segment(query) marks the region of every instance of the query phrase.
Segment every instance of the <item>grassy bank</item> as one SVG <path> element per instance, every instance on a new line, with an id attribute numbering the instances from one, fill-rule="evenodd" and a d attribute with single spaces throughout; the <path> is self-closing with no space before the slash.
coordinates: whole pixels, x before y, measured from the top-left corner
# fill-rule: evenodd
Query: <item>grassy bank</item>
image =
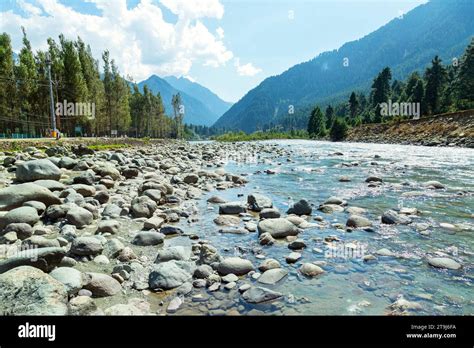
<path id="1" fill-rule="evenodd" d="M 268 140 L 281 139 L 309 139 L 307 132 L 303 130 L 299 130 L 295 131 L 286 132 L 266 131 L 259 131 L 249 134 L 244 133 L 246 132 L 230 132 L 217 136 L 210 138 L 213 140 L 225 142 L 248 141 Z"/>

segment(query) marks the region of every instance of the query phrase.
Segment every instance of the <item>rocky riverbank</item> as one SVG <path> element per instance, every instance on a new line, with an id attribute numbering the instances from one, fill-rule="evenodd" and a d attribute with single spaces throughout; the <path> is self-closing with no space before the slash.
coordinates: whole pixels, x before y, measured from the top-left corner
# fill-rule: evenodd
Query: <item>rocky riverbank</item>
<path id="1" fill-rule="evenodd" d="M 392 123 L 361 125 L 350 130 L 348 135 L 345 141 L 354 142 L 377 143 L 413 145 L 436 146 L 446 146 L 474 148 L 474 110 L 469 110 L 465 111 L 452 113 L 423 118 L 416 120 L 407 120 L 396 123 Z"/>
<path id="2" fill-rule="evenodd" d="M 378 223 L 367 217 L 365 209 L 349 205 L 341 197 L 329 197 L 316 208 L 329 219 L 313 215 L 316 207 L 304 199 L 298 200 L 284 213 L 276 208 L 271 198 L 261 193 L 239 194 L 249 182 L 246 170 L 241 173 L 230 173 L 223 167 L 230 158 L 237 163 L 274 163 L 264 171 L 254 174 L 273 176 L 284 161 L 292 163 L 293 152 L 286 147 L 260 143 L 194 143 L 164 142 L 160 144 L 105 151 L 93 151 L 84 146 L 70 145 L 43 148 L 31 147 L 15 153 L 3 152 L 0 179 L 0 314 L 63 315 L 133 315 L 202 314 L 220 315 L 263 314 L 258 307 L 271 305 L 274 314 L 287 304 L 304 303 L 307 299 L 276 290 L 272 286 L 296 275 L 304 281 L 322 277 L 333 268 L 324 261 L 316 261 L 304 253 L 312 242 L 334 248 L 342 238 L 332 234 L 323 238 L 305 239 L 305 230 L 328 228 L 344 233 L 358 230 L 373 233 L 377 225 L 404 226 L 411 224 L 423 234 L 431 227 L 414 222 L 419 212 L 415 209 L 386 209 Z M 208 226 L 201 223 L 204 210 L 212 212 L 219 235 L 252 236 L 252 245 L 232 242 L 226 245 L 216 245 L 207 238 L 215 235 Z M 432 253 L 422 261 L 428 267 L 461 272 L 464 266 L 463 257 Z M 420 304 L 401 297 L 395 300 L 387 311 L 397 314 L 420 310 Z M 363 256 L 363 263 L 370 263 L 380 258 L 402 257 L 386 247 Z M 385 183 L 381 177 L 373 175 L 365 178 L 365 186 L 378 191 Z M 439 181 L 424 182 L 424 190 L 442 191 L 447 188 Z M 331 213 L 347 212 L 347 223 L 330 223 Z M 272 248 L 283 245 L 287 252 L 282 260 L 270 257 Z M 219 192 L 237 191 L 235 200 L 224 199 Z M 448 225 L 447 229 L 458 230 L 463 226 Z M 339 178 L 340 183 L 351 181 L 348 176 Z M 341 158 L 342 153 L 332 153 L 331 158 Z M 201 203 L 204 195 L 208 197 L 204 209 Z M 315 254 L 323 251 L 318 248 L 312 249 Z M 361 301 L 358 307 L 371 305 Z"/>

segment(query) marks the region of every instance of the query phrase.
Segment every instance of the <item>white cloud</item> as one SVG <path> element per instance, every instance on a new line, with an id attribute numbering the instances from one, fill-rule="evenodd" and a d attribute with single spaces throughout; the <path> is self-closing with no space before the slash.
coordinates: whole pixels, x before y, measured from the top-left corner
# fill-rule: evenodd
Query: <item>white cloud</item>
<path id="1" fill-rule="evenodd" d="M 248 63 L 243 65 L 240 64 L 240 59 L 235 57 L 234 62 L 234 66 L 236 67 L 237 71 L 240 76 L 253 76 L 261 72 L 263 70 L 262 69 L 255 67 L 252 63 Z"/>
<path id="2" fill-rule="evenodd" d="M 222 27 L 218 27 L 216 30 L 217 36 L 218 34 L 219 39 L 223 39 L 224 37 L 224 31 Z"/>
<path id="3" fill-rule="evenodd" d="M 137 82 L 153 74 L 166 75 L 187 75 L 194 63 L 214 67 L 221 67 L 233 58 L 233 53 L 223 44 L 223 30 L 217 30 L 215 34 L 210 32 L 200 19 L 205 17 L 221 19 L 225 10 L 219 0 L 160 0 L 161 4 L 178 16 L 176 23 L 165 22 L 161 8 L 150 0 L 143 0 L 134 8 L 128 10 L 126 0 L 85 0 L 94 4 L 102 12 L 100 16 L 81 13 L 55 0 L 36 0 L 34 5 L 26 0 L 17 0 L 18 6 L 30 15 L 24 17 L 11 11 L 0 12 L 0 32 L 4 31 L 11 34 L 15 52 L 21 49 L 21 26 L 25 26 L 29 38 L 35 49 L 46 49 L 46 38 L 51 37 L 56 39 L 61 32 L 68 38 L 73 39 L 79 36 L 90 45 L 96 58 L 101 57 L 102 50 L 109 49 L 111 56 L 116 62 L 122 74 L 132 76 Z"/>

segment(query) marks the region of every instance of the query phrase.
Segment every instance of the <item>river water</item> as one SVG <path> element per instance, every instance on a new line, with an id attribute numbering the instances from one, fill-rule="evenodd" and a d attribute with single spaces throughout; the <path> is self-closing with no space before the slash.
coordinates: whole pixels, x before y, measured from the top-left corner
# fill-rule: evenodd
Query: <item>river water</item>
<path id="1" fill-rule="evenodd" d="M 285 263 L 285 256 L 291 252 L 285 242 L 263 247 L 259 246 L 257 232 L 244 235 L 222 234 L 212 221 L 217 215 L 217 210 L 203 200 L 200 207 L 205 213 L 193 231 L 219 248 L 223 256 L 244 255 L 257 265 L 261 262 L 252 251 L 262 249 L 263 256 L 275 258 L 290 272 L 287 277 L 269 288 L 284 293 L 285 300 L 265 305 L 248 306 L 234 293 L 220 299 L 228 308 L 234 306 L 245 312 L 256 310 L 271 314 L 337 315 L 360 314 L 388 314 L 391 310 L 389 306 L 401 296 L 407 300 L 419 303 L 422 308 L 409 312 L 413 314 L 452 315 L 474 315 L 473 277 L 474 215 L 474 149 L 435 148 L 416 146 L 318 142 L 314 141 L 278 141 L 273 143 L 291 152 L 291 162 L 287 162 L 287 156 L 266 161 L 264 155 L 256 162 L 252 153 L 246 163 L 228 162 L 225 169 L 236 174 L 248 174 L 249 183 L 243 188 L 217 192 L 219 196 L 231 200 L 245 200 L 248 193 L 259 192 L 272 198 L 275 206 L 283 213 L 288 209 L 288 204 L 303 198 L 317 206 L 331 196 L 337 196 L 347 200 L 348 205 L 366 209 L 365 216 L 374 221 L 374 231 L 355 230 L 349 233 L 331 226 L 335 223 L 345 223 L 349 214 L 345 212 L 326 214 L 313 208 L 313 216 L 322 216 L 327 226 L 305 229 L 300 236 L 307 244 L 300 261 L 291 265 Z M 412 217 L 415 222 L 409 225 L 386 225 L 380 223 L 380 216 L 385 210 L 401 208 L 417 208 L 420 213 Z M 453 271 L 433 268 L 426 263 L 426 256 L 449 256 L 464 265 L 461 271 Z M 322 261 L 323 275 L 310 279 L 300 275 L 298 269 L 302 262 Z M 338 250 L 345 250 L 344 245 L 358 245 L 357 254 L 330 252 L 323 239 L 328 236 L 338 236 Z M 378 256 L 375 262 L 363 262 L 361 256 L 374 253 L 381 248 L 389 249 L 395 256 Z M 369 176 L 379 176 L 385 181 L 380 187 L 370 188 L 364 180 Z M 423 183 L 431 180 L 440 181 L 447 188 L 442 190 L 427 189 Z M 423 235 L 415 229 L 415 223 L 426 223 L 430 226 Z M 350 177 L 351 182 L 338 182 L 341 175 Z M 440 227 L 441 223 L 453 224 L 455 228 Z M 274 170 L 276 174 L 263 174 L 266 169 Z"/>

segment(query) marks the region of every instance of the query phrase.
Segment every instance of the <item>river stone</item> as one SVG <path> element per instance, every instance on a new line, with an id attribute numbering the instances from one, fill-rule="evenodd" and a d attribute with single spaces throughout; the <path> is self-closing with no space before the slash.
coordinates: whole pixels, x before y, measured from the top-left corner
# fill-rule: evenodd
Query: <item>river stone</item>
<path id="1" fill-rule="evenodd" d="M 93 186 L 82 184 L 75 184 L 70 187 L 73 189 L 78 193 L 84 197 L 91 197 L 95 195 L 96 191 L 95 187 Z"/>
<path id="2" fill-rule="evenodd" d="M 219 204 L 227 202 L 226 201 L 226 200 L 220 197 L 216 196 L 211 196 L 211 197 L 207 199 L 207 202 L 211 203 L 215 203 Z"/>
<path id="3" fill-rule="evenodd" d="M 288 244 L 288 248 L 292 250 L 299 250 L 307 247 L 306 243 L 301 239 L 297 239 L 293 241 L 292 241 Z"/>
<path id="4" fill-rule="evenodd" d="M 463 266 L 454 260 L 446 257 L 435 257 L 433 258 L 428 258 L 428 263 L 432 266 L 438 268 L 444 268 L 453 270 L 457 270 L 461 268 Z"/>
<path id="5" fill-rule="evenodd" d="M 103 220 L 99 222 L 97 232 L 100 233 L 106 233 L 117 234 L 119 230 L 120 226 L 119 222 L 115 220 Z"/>
<path id="6" fill-rule="evenodd" d="M 180 261 L 173 260 L 153 265 L 148 280 L 150 289 L 160 289 L 167 290 L 175 288 L 191 280 L 196 267 L 194 262 L 186 261 Z"/>
<path id="7" fill-rule="evenodd" d="M 259 266 L 258 269 L 262 272 L 264 272 L 271 269 L 280 268 L 280 264 L 277 260 L 270 258 L 269 259 L 265 259 Z"/>
<path id="8" fill-rule="evenodd" d="M 58 239 L 47 238 L 43 236 L 39 235 L 34 235 L 29 238 L 24 240 L 21 247 L 36 248 L 55 247 L 59 247 L 61 246 Z M 66 240 L 66 244 L 67 246 L 67 242 Z"/>
<path id="9" fill-rule="evenodd" d="M 68 313 L 69 315 L 78 316 L 92 315 L 96 313 L 97 307 L 93 299 L 89 296 L 81 296 L 81 295 L 73 298 L 69 301 L 68 306 L 69 311 Z M 87 289 L 83 291 L 88 291 Z"/>
<path id="10" fill-rule="evenodd" d="M 277 208 L 266 208 L 262 210 L 261 210 L 259 214 L 260 218 L 267 219 L 280 218 L 281 214 Z"/>
<path id="11" fill-rule="evenodd" d="M 285 277 L 288 273 L 289 272 L 282 268 L 274 268 L 266 271 L 259 277 L 257 281 L 260 283 L 267 284 L 274 284 L 278 282 Z"/>
<path id="12" fill-rule="evenodd" d="M 200 264 L 204 264 L 211 265 L 215 263 L 220 263 L 222 259 L 221 255 L 220 255 L 215 247 L 209 244 L 202 244 L 200 250 L 198 263 Z"/>
<path id="13" fill-rule="evenodd" d="M 259 244 L 262 245 L 270 245 L 274 244 L 275 240 L 270 233 L 266 232 L 264 233 L 262 233 L 259 237 Z"/>
<path id="14" fill-rule="evenodd" d="M 30 224 L 24 223 L 14 223 L 7 225 L 4 230 L 0 232 L 0 236 L 1 235 L 11 232 L 15 232 L 17 236 L 17 238 L 22 240 L 31 237 L 33 234 L 33 229 Z"/>
<path id="15" fill-rule="evenodd" d="M 284 238 L 288 236 L 293 236 L 297 235 L 300 231 L 293 223 L 284 218 L 277 218 L 275 219 L 267 219 L 263 220 L 258 223 L 258 230 L 259 234 L 268 233 L 274 238 Z"/>
<path id="16" fill-rule="evenodd" d="M 85 256 L 92 255 L 96 255 L 101 253 L 103 249 L 103 245 L 98 238 L 86 236 L 81 236 L 83 237 L 78 237 L 73 240 L 71 247 L 70 252 L 76 255 Z"/>
<path id="17" fill-rule="evenodd" d="M 85 275 L 81 272 L 73 268 L 69 267 L 58 267 L 48 274 L 57 280 L 61 283 L 65 285 L 66 288 L 69 295 L 75 294 L 87 283 Z"/>
<path id="18" fill-rule="evenodd" d="M 387 224 L 410 224 L 412 221 L 409 217 L 402 215 L 399 214 L 393 210 L 389 210 L 385 212 L 384 212 L 381 218 L 382 223 Z"/>
<path id="19" fill-rule="evenodd" d="M 113 164 L 105 162 L 101 162 L 97 164 L 92 168 L 94 172 L 102 177 L 104 177 L 108 176 L 114 180 L 116 180 L 120 178 L 120 173 L 115 167 Z"/>
<path id="20" fill-rule="evenodd" d="M 311 215 L 312 209 L 310 205 L 306 200 L 302 199 L 294 204 L 291 208 L 288 209 L 287 214 L 304 215 Z"/>
<path id="21" fill-rule="evenodd" d="M 88 170 L 73 178 L 73 183 L 76 184 L 93 185 L 95 181 L 95 175 L 93 171 L 89 170 Z"/>
<path id="22" fill-rule="evenodd" d="M 342 206 L 333 204 L 323 204 L 318 207 L 318 211 L 319 210 L 327 214 L 330 214 L 336 212 L 340 212 L 344 211 L 344 208 Z"/>
<path id="23" fill-rule="evenodd" d="M 199 279 L 205 279 L 209 277 L 210 275 L 214 273 L 212 267 L 206 264 L 202 264 L 204 265 L 199 265 L 194 272 L 193 277 Z"/>
<path id="24" fill-rule="evenodd" d="M 251 288 L 244 292 L 242 296 L 245 301 L 249 303 L 253 303 L 256 304 L 270 301 L 275 300 L 283 296 L 282 294 L 263 287 L 251 287 Z"/>
<path id="25" fill-rule="evenodd" d="M 38 268 L 45 272 L 49 272 L 60 263 L 65 254 L 65 250 L 61 248 L 53 247 L 47 248 L 40 248 L 25 250 L 21 251 L 10 257 L 1 261 L 0 262 L 0 273 L 3 273 L 13 268 L 21 266 L 30 266 Z"/>
<path id="26" fill-rule="evenodd" d="M 174 297 L 170 302 L 167 308 L 167 312 L 170 313 L 175 313 L 180 307 L 183 302 L 180 297 Z"/>
<path id="27" fill-rule="evenodd" d="M 268 197 L 264 195 L 256 193 L 255 193 L 248 195 L 247 200 L 250 210 L 258 212 L 266 208 L 272 208 L 273 206 L 272 200 Z"/>
<path id="28" fill-rule="evenodd" d="M 150 229 L 154 229 L 158 230 L 164 223 L 166 221 L 162 218 L 158 216 L 153 216 L 145 221 L 144 224 L 144 229 L 148 230 Z"/>
<path id="29" fill-rule="evenodd" d="M 92 223 L 93 219 L 93 214 L 89 211 L 81 207 L 77 206 L 73 206 L 68 210 L 66 214 L 66 218 L 69 224 L 73 225 L 79 228 L 81 228 Z"/>
<path id="30" fill-rule="evenodd" d="M 199 178 L 199 176 L 195 174 L 189 174 L 185 176 L 184 175 L 183 181 L 188 184 L 196 184 L 198 182 Z"/>
<path id="31" fill-rule="evenodd" d="M 183 230 L 180 228 L 176 226 L 170 225 L 165 225 L 160 228 L 160 233 L 166 235 L 183 234 Z"/>
<path id="32" fill-rule="evenodd" d="M 173 246 L 163 249 L 159 250 L 157 256 L 154 263 L 165 262 L 172 260 L 189 260 L 191 253 L 190 249 L 186 248 L 182 246 Z"/>
<path id="33" fill-rule="evenodd" d="M 246 208 L 243 202 L 237 201 L 233 201 L 235 202 L 230 202 L 224 203 L 219 205 L 219 214 L 237 214 L 244 213 L 246 212 Z"/>
<path id="34" fill-rule="evenodd" d="M 444 185 L 438 181 L 436 181 L 432 180 L 434 181 L 429 181 L 425 183 L 426 188 L 427 187 L 430 187 L 436 189 L 444 189 L 445 187 L 445 185 Z"/>
<path id="35" fill-rule="evenodd" d="M 220 215 L 214 219 L 214 223 L 215 223 L 218 225 L 228 226 L 232 226 L 239 225 L 240 223 L 240 218 L 235 216 L 229 215 Z"/>
<path id="36" fill-rule="evenodd" d="M 376 182 L 383 182 L 383 179 L 379 177 L 373 176 L 368 176 L 370 177 L 366 178 L 365 182 L 367 183 Z"/>
<path id="37" fill-rule="evenodd" d="M 300 272 L 304 275 L 308 277 L 313 277 L 321 274 L 324 273 L 324 270 L 318 266 L 312 263 L 304 263 L 299 269 Z"/>
<path id="38" fill-rule="evenodd" d="M 147 246 L 156 245 L 160 244 L 164 242 L 165 235 L 161 233 L 154 231 L 141 231 L 133 238 L 132 243 L 133 244 L 141 246 Z"/>
<path id="39" fill-rule="evenodd" d="M 136 218 L 143 217 L 149 218 L 153 216 L 153 214 L 157 208 L 157 204 L 151 199 L 147 196 L 139 196 L 141 197 L 137 197 L 132 201 L 131 206 L 131 211 L 132 215 Z"/>
<path id="40" fill-rule="evenodd" d="M 38 222 L 40 217 L 38 215 L 37 210 L 31 207 L 20 207 L 9 211 L 9 212 L 4 215 L 0 217 L 0 229 L 2 229 L 6 226 L 13 223 L 24 223 L 28 224 L 32 226 L 37 222 Z"/>
<path id="41" fill-rule="evenodd" d="M 17 181 L 22 182 L 29 182 L 37 180 L 59 180 L 61 177 L 61 170 L 52 162 L 48 159 L 38 159 L 24 162 L 18 165 L 16 169 L 16 177 Z"/>
<path id="42" fill-rule="evenodd" d="M 368 219 L 364 217 L 358 215 L 352 214 L 354 215 L 350 215 L 346 223 L 346 226 L 355 228 L 359 228 L 368 227 L 372 226 L 372 222 Z"/>
<path id="43" fill-rule="evenodd" d="M 119 293 L 122 288 L 119 282 L 115 279 L 107 274 L 89 272 L 85 274 L 89 278 L 87 284 L 84 285 L 84 288 L 91 291 L 94 297 L 103 297 L 112 296 Z"/>
<path id="44" fill-rule="evenodd" d="M 292 252 L 285 258 L 288 264 L 289 263 L 295 263 L 303 256 L 300 253 L 296 252 Z"/>
<path id="45" fill-rule="evenodd" d="M 54 204 L 60 204 L 61 200 L 52 193 L 51 191 L 44 187 L 31 183 L 23 183 L 25 184 L 14 185 L 1 189 L 0 190 L 0 211 L 10 210 L 14 208 L 21 207 L 25 202 L 32 201 L 38 201 L 43 203 L 47 206 Z"/>
<path id="46" fill-rule="evenodd" d="M 67 303 L 68 297 L 66 287 L 51 276 L 36 268 L 28 266 L 20 266 L 0 275 L 0 312 L 5 314 L 24 315 L 67 315 Z"/>
<path id="47" fill-rule="evenodd" d="M 251 262 L 251 261 L 237 257 L 230 257 L 224 259 L 218 266 L 217 271 L 222 275 L 226 275 L 232 273 L 236 275 L 243 275 L 249 272 L 255 268 Z"/>

